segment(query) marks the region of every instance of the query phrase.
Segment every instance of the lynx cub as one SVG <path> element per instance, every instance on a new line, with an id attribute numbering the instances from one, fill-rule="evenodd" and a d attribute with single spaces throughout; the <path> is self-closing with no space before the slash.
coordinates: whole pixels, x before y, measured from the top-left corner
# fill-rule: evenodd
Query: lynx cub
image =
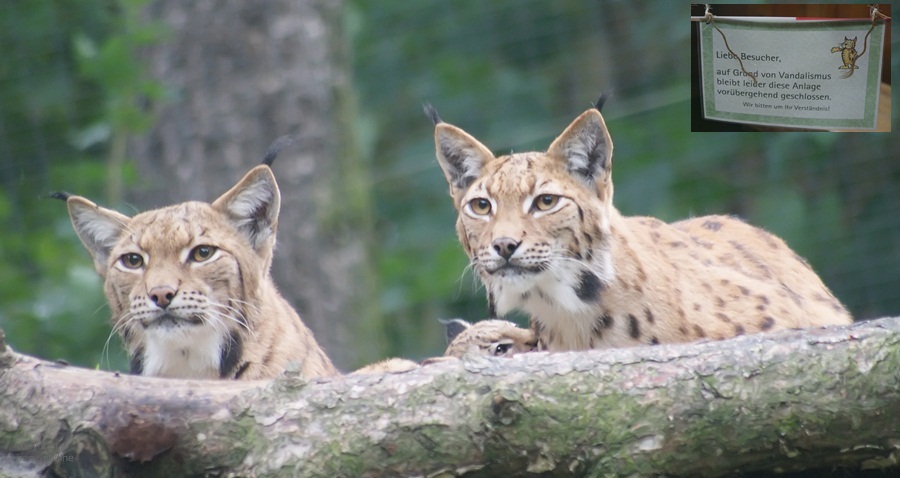
<path id="1" fill-rule="evenodd" d="M 467 353 L 473 353 L 491 356 L 507 356 L 536 350 L 536 341 L 533 331 L 517 327 L 513 322 L 493 319 L 480 321 L 473 324 L 460 319 L 454 319 L 445 322 L 448 346 L 443 356 L 460 358 Z"/>
<path id="2" fill-rule="evenodd" d="M 303 377 L 329 376 L 338 373 L 294 310 L 278 293 L 269 272 L 274 248 L 281 196 L 268 163 L 252 168 L 239 183 L 212 203 L 188 202 L 129 216 L 98 206 L 83 197 L 57 194 L 66 199 L 74 228 L 94 260 L 95 267 L 104 280 L 104 290 L 110 306 L 114 330 L 120 334 L 131 357 L 131 372 L 148 376 L 190 378 L 259 379 L 280 375 L 291 360 L 299 363 Z"/>
<path id="3" fill-rule="evenodd" d="M 437 159 L 445 175 L 458 216 L 456 232 L 499 315 L 518 309 L 530 315 L 539 348 L 556 351 L 693 341 L 701 338 L 722 339 L 742 334 L 786 328 L 850 323 L 851 317 L 806 262 L 777 237 L 734 218 L 723 216 L 698 217 L 670 224 L 648 217 L 623 217 L 613 205 L 612 142 L 598 108 L 585 111 L 543 152 L 526 152 L 495 157 L 489 149 L 461 129 L 443 122 L 429 105 L 425 109 L 434 122 Z"/>

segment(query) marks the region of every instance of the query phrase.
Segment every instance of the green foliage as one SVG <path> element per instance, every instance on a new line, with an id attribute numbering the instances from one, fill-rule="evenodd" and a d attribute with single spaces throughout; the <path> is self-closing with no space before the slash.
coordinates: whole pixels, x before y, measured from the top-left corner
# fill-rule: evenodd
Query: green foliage
<path id="1" fill-rule="evenodd" d="M 160 42 L 164 37 L 165 30 L 160 24 L 143 22 L 139 17 L 140 9 L 148 0 L 129 0 L 119 2 L 120 9 L 113 27 L 114 31 L 100 42 L 84 32 L 78 32 L 72 40 L 80 76 L 96 84 L 104 95 L 104 113 L 100 120 L 107 130 L 137 133 L 146 130 L 152 123 L 153 116 L 147 113 L 141 105 L 149 101 L 163 100 L 165 91 L 160 83 L 149 78 L 142 61 L 135 55 L 139 48 Z M 81 146 L 91 146 L 88 141 L 80 141 Z M 96 124 L 87 128 L 93 131 L 97 128 Z"/>
<path id="2" fill-rule="evenodd" d="M 371 246 L 379 299 L 363 340 L 377 334 L 389 338 L 381 356 L 423 357 L 440 353 L 444 346 L 439 318 L 482 319 L 487 313 L 484 293 L 470 271 L 454 230 L 456 215 L 434 155 L 432 126 L 420 109 L 425 101 L 435 105 L 444 119 L 467 130 L 498 153 L 542 149 L 604 90 L 613 94 L 603 111 L 615 143 L 615 201 L 622 213 L 652 215 L 669 221 L 701 214 L 736 214 L 781 236 L 818 271 L 840 299 L 860 318 L 899 313 L 900 301 L 900 167 L 888 134 L 784 133 L 689 133 L 689 32 L 682 21 L 685 6 L 677 2 L 586 2 L 578 0 L 501 0 L 489 2 L 395 1 L 372 2 L 349 0 L 344 21 L 351 35 L 357 111 L 342 115 L 359 144 L 345 145 L 348 159 L 359 151 L 372 175 L 350 177 L 355 167 L 342 164 L 339 175 L 361 223 L 373 222 L 375 233 Z M 164 100 L 168 93 L 148 77 L 136 50 L 167 39 L 165 27 L 143 21 L 138 13 L 145 0 L 124 0 L 115 2 L 32 0 L 4 3 L 0 10 L 0 323 L 15 349 L 47 358 L 62 357 L 80 365 L 108 367 L 100 351 L 110 332 L 100 283 L 59 202 L 39 198 L 48 191 L 62 189 L 117 204 L 117 187 L 137 181 L 124 155 L 124 139 L 153 123 L 152 103 Z M 112 368 L 124 368 L 124 356 L 115 337 L 110 342 Z M 372 218 L 363 217 L 369 196 Z"/>
<path id="3" fill-rule="evenodd" d="M 136 48 L 161 40 L 161 27 L 141 22 L 138 13 L 145 0 L 125 0 L 113 2 L 35 0 L 5 4 L 0 19 L 0 148 L 2 158 L 0 204 L 0 325 L 6 332 L 8 341 L 20 351 L 51 359 L 62 358 L 80 365 L 123 370 L 126 360 L 117 339 L 111 339 L 107 351 L 102 347 L 111 333 L 101 283 L 86 251 L 75 236 L 63 203 L 45 198 L 48 191 L 62 189 L 100 199 L 131 173 L 115 143 L 123 145 L 127 135 L 142 131 L 150 125 L 153 117 L 140 106 L 162 97 L 160 84 L 149 80 L 136 54 Z"/>

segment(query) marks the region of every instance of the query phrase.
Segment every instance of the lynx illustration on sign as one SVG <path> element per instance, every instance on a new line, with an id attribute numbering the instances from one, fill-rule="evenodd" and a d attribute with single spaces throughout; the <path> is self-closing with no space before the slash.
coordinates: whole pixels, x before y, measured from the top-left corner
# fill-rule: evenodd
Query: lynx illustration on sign
<path id="1" fill-rule="evenodd" d="M 837 69 L 848 69 L 852 70 L 860 68 L 854 64 L 859 56 L 855 48 L 858 36 L 850 39 L 845 36 L 843 41 L 839 46 L 831 48 L 831 53 L 841 52 L 841 58 L 843 63 L 844 64 Z"/>

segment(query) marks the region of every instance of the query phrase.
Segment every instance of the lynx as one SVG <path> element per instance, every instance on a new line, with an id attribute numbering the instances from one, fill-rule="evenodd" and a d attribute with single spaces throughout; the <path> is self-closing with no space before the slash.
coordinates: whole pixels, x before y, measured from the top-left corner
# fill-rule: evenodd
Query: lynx
<path id="1" fill-rule="evenodd" d="M 669 224 L 651 217 L 625 217 L 613 206 L 612 156 L 613 144 L 598 106 L 581 114 L 553 141 L 546 152 L 526 152 L 495 157 L 488 148 L 458 127 L 443 122 L 428 104 L 425 109 L 435 124 L 436 157 L 445 175 L 458 216 L 456 231 L 473 267 L 486 288 L 490 305 L 500 316 L 516 309 L 528 313 L 540 350 L 560 351 L 684 342 L 702 339 L 723 339 L 739 335 L 788 328 L 850 323 L 852 318 L 803 258 L 791 251 L 781 239 L 730 216 L 697 217 Z"/>
<path id="2" fill-rule="evenodd" d="M 460 358 L 467 353 L 471 353 L 489 356 L 511 356 L 518 353 L 530 352 L 536 350 L 536 340 L 533 333 L 530 329 L 523 329 L 508 321 L 494 319 L 484 320 L 471 324 L 461 319 L 454 319 L 445 322 L 448 346 L 443 356 Z"/>
<path id="3" fill-rule="evenodd" d="M 75 231 L 92 256 L 96 270 L 104 278 L 104 289 L 112 314 L 113 330 L 121 336 L 131 360 L 131 373 L 149 376 L 186 378 L 259 379 L 279 376 L 290 362 L 296 362 L 303 377 L 329 376 L 338 373 L 296 312 L 277 291 L 270 274 L 281 196 L 268 161 L 250 171 L 231 189 L 212 203 L 188 202 L 145 212 L 130 217 L 101 207 L 82 197 L 60 193 L 56 196 L 66 200 Z"/>
<path id="4" fill-rule="evenodd" d="M 423 365 L 455 360 L 469 354 L 486 356 L 507 357 L 519 353 L 534 351 L 537 345 L 532 330 L 519 328 L 516 324 L 503 320 L 483 320 L 473 324 L 460 319 L 452 319 L 447 321 L 441 321 L 446 327 L 446 338 L 448 345 L 443 356 L 426 358 L 419 364 L 403 358 L 390 358 L 358 369 L 352 374 L 399 373 L 415 369 Z"/>

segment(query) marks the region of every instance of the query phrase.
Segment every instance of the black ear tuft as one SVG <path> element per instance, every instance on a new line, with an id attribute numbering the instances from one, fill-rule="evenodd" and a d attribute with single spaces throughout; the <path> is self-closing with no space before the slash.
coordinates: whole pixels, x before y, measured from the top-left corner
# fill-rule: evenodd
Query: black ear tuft
<path id="1" fill-rule="evenodd" d="M 66 201 L 73 195 L 69 193 L 64 191 L 57 191 L 55 192 L 50 193 L 45 197 L 55 199 Z"/>
<path id="2" fill-rule="evenodd" d="M 446 329 L 445 335 L 447 344 L 450 344 L 458 335 L 471 326 L 467 321 L 458 318 L 454 318 L 456 319 L 444 320 L 439 319 L 439 322 L 445 325 Z"/>
<path id="3" fill-rule="evenodd" d="M 438 114 L 435 108 L 429 103 L 426 103 L 422 106 L 425 113 L 431 120 L 435 126 L 443 122 L 442 121 Z"/>
<path id="4" fill-rule="evenodd" d="M 595 109 L 602 112 L 602 108 L 607 100 L 608 100 L 610 96 L 610 92 L 604 92 L 593 105 Z"/>
<path id="5" fill-rule="evenodd" d="M 286 135 L 278 138 L 272 142 L 267 151 L 262 162 L 265 165 L 271 167 L 281 150 L 292 145 L 297 138 L 294 136 Z"/>

